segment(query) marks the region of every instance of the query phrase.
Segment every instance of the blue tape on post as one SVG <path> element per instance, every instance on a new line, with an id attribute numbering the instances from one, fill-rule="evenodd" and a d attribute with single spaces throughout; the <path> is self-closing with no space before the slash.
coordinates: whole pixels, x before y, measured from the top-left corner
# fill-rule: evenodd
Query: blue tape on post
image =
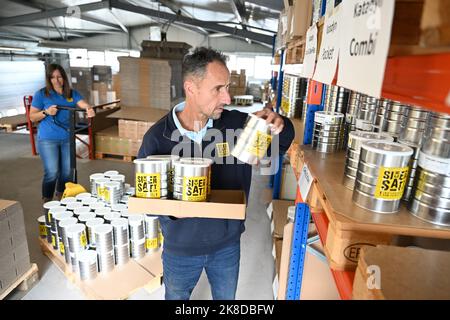
<path id="1" fill-rule="evenodd" d="M 300 298 L 305 258 L 307 247 L 308 230 L 310 219 L 310 211 L 308 205 L 304 203 L 298 203 L 296 207 L 296 214 L 294 222 L 293 234 L 291 248 L 291 252 L 289 268 L 288 281 L 286 295 L 286 300 L 299 300 Z"/>
<path id="2" fill-rule="evenodd" d="M 307 145 L 312 143 L 313 132 L 314 128 L 314 115 L 316 111 L 321 111 L 324 109 L 322 105 L 308 105 L 307 108 L 304 133 L 303 145 Z"/>

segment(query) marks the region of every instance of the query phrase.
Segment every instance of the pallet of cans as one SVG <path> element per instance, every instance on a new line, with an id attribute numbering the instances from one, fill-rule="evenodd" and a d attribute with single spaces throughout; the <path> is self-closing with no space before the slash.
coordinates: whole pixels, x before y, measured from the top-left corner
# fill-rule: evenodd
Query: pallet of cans
<path id="1" fill-rule="evenodd" d="M 50 201 L 43 205 L 44 215 L 38 219 L 41 238 L 47 242 L 52 248 L 62 256 L 72 272 L 78 275 L 81 280 L 91 280 L 96 278 L 98 273 L 108 273 L 114 270 L 117 265 L 126 265 L 131 258 L 137 260 L 142 258 L 147 254 L 151 254 L 161 249 L 162 239 L 158 217 L 152 217 L 151 229 L 147 230 L 144 221 L 144 216 L 128 216 L 128 197 L 135 195 L 135 189 L 125 183 L 125 176 L 120 174 L 116 171 L 111 170 L 103 173 L 95 173 L 90 176 L 91 192 L 81 193 L 74 197 L 67 197 L 57 201 Z M 146 234 L 152 235 L 151 247 L 146 251 Z"/>

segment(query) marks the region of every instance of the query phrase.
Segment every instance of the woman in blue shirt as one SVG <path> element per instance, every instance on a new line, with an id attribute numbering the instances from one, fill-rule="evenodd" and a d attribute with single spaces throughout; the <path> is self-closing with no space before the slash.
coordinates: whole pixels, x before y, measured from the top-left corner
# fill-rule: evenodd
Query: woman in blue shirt
<path id="1" fill-rule="evenodd" d="M 38 150 L 43 163 L 44 170 L 44 174 L 42 186 L 42 196 L 44 202 L 52 200 L 56 189 L 55 198 L 60 199 L 64 191 L 65 183 L 70 181 L 70 145 L 68 128 L 70 124 L 69 121 L 70 114 L 68 110 L 58 110 L 56 106 L 61 106 L 86 109 L 88 118 L 95 116 L 95 111 L 83 98 L 76 90 L 71 89 L 65 70 L 60 65 L 54 64 L 50 64 L 47 69 L 46 76 L 46 87 L 41 89 L 34 94 L 30 111 L 30 119 L 34 122 L 39 122 L 38 129 Z"/>

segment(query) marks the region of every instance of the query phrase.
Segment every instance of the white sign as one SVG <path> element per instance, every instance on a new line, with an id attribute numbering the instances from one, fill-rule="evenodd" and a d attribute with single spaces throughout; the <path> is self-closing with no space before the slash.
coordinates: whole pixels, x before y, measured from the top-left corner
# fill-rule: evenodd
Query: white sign
<path id="1" fill-rule="evenodd" d="M 303 201 L 306 201 L 309 192 L 313 181 L 313 177 L 307 165 L 308 164 L 304 164 L 301 173 L 300 178 L 298 182 L 299 188 L 300 193 Z"/>
<path id="2" fill-rule="evenodd" d="M 325 17 L 323 33 L 317 64 L 313 79 L 320 82 L 330 85 L 335 77 L 339 52 L 339 48 L 340 42 L 339 43 L 340 27 L 341 23 L 340 18 L 342 10 L 339 10 L 340 6 L 338 6 L 335 10 L 330 12 L 331 15 Z"/>
<path id="3" fill-rule="evenodd" d="M 393 17 L 394 13 L 395 1 L 370 0 L 346 0 L 341 3 L 342 8 L 341 19 L 339 61 L 339 67 L 337 85 L 378 98 L 381 96 L 381 93 L 390 41 Z"/>
<path id="4" fill-rule="evenodd" d="M 317 46 L 317 27 L 315 23 L 314 25 L 309 28 L 307 32 L 306 39 L 305 53 L 302 72 L 300 76 L 307 78 L 312 78 L 314 71 L 316 58 Z"/>

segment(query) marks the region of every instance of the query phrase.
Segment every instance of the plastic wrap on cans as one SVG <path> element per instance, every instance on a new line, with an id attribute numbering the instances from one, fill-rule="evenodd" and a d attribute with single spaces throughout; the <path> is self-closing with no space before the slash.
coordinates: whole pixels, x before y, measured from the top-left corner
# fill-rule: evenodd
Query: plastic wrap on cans
<path id="1" fill-rule="evenodd" d="M 168 173 L 170 170 L 170 160 L 141 159 L 134 160 L 135 168 L 136 197 L 141 198 L 150 198 L 154 199 L 167 197 L 168 193 Z"/>
<path id="2" fill-rule="evenodd" d="M 91 174 L 89 178 L 90 180 L 90 189 L 91 194 L 93 197 L 97 197 L 97 189 L 96 180 L 105 178 L 104 174 L 102 173 L 93 173 L 95 174 Z"/>
<path id="3" fill-rule="evenodd" d="M 178 200 L 197 202 L 206 201 L 208 196 L 208 182 L 210 174 L 211 161 L 210 159 L 196 158 L 187 158 L 185 159 L 181 158 L 180 160 L 174 162 L 174 188 L 173 197 Z"/>
<path id="4" fill-rule="evenodd" d="M 394 213 L 398 211 L 405 187 L 407 183 L 409 167 L 408 165 L 413 152 L 411 148 L 394 142 L 374 141 L 367 141 L 362 144 L 356 179 L 353 194 L 353 201 L 360 207 L 379 213 Z"/>
<path id="5" fill-rule="evenodd" d="M 267 124 L 265 119 L 260 118 L 253 114 L 249 114 L 245 124 L 244 129 L 238 139 L 236 144 L 231 152 L 234 157 L 243 162 L 252 165 L 257 164 L 259 160 L 263 158 L 272 140 L 271 124 Z"/>

